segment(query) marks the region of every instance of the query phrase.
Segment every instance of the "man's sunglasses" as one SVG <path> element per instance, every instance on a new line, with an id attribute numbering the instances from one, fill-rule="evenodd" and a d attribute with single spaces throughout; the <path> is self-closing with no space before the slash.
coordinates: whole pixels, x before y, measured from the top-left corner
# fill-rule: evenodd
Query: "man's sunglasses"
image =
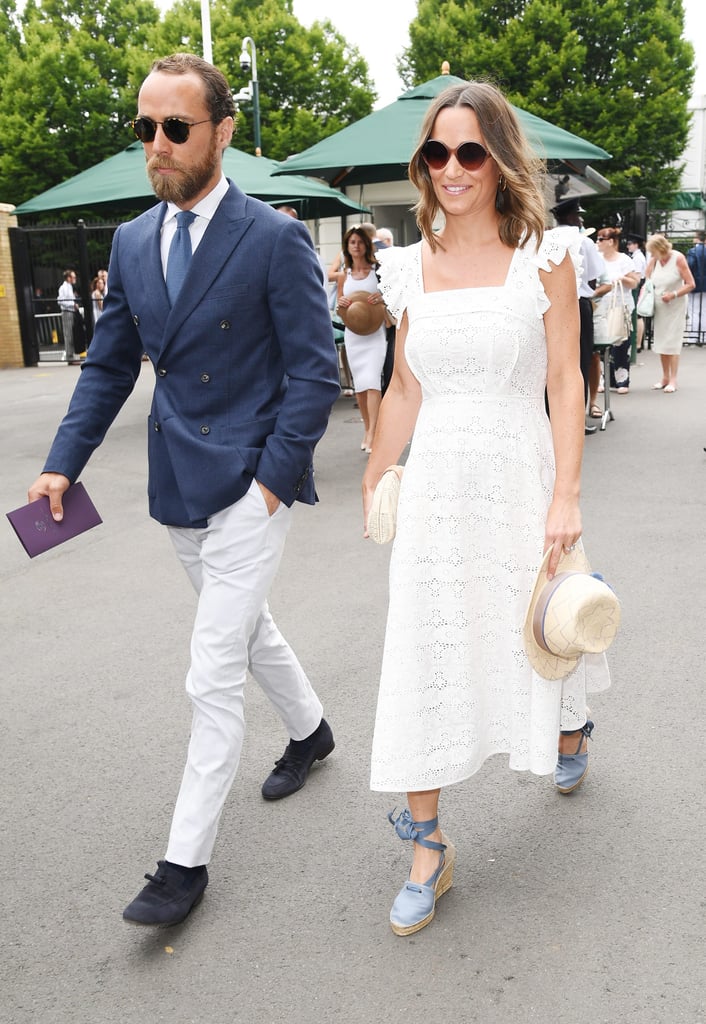
<path id="1" fill-rule="evenodd" d="M 200 124 L 206 123 L 212 119 L 190 123 L 177 117 L 168 117 L 162 123 L 145 116 L 141 116 L 130 122 L 131 126 L 136 137 L 143 143 L 151 143 L 155 138 L 157 127 L 161 125 L 165 136 L 171 142 L 175 144 L 183 144 L 188 140 L 191 128 Z"/>
<path id="2" fill-rule="evenodd" d="M 434 170 L 441 170 L 446 166 L 453 154 L 459 163 L 466 171 L 478 171 L 484 164 L 488 156 L 488 151 L 478 142 L 467 142 L 463 143 L 455 149 L 450 149 L 444 144 L 432 139 L 426 141 L 421 150 L 421 154 L 428 167 Z"/>

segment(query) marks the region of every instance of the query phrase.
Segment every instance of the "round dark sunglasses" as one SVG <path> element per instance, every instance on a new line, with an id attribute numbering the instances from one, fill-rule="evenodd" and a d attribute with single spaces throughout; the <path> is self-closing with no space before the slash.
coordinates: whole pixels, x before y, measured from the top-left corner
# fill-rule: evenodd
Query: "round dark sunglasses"
<path id="1" fill-rule="evenodd" d="M 191 128 L 200 124 L 206 123 L 212 119 L 191 123 L 176 117 L 168 117 L 162 123 L 145 116 L 141 116 L 130 122 L 131 126 L 136 137 L 143 143 L 149 143 L 154 140 L 157 127 L 161 125 L 165 136 L 171 142 L 175 144 L 183 144 L 188 140 Z"/>
<path id="2" fill-rule="evenodd" d="M 434 170 L 442 170 L 454 154 L 459 164 L 467 171 L 478 171 L 484 164 L 488 156 L 488 151 L 478 142 L 467 142 L 463 143 L 455 149 L 450 149 L 444 144 L 432 139 L 426 141 L 421 150 L 421 155 L 429 167 Z"/>

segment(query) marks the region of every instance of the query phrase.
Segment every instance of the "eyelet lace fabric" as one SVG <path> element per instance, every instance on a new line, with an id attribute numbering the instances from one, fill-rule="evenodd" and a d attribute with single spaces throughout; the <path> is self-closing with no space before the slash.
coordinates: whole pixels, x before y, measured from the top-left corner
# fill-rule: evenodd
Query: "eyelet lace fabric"
<path id="1" fill-rule="evenodd" d="M 555 768 L 559 730 L 580 728 L 586 720 L 586 692 L 605 689 L 610 683 L 605 655 L 585 656 L 563 681 L 545 681 L 533 671 L 524 652 L 521 627 L 543 551 L 544 527 L 555 478 L 551 430 L 543 407 L 547 360 L 543 313 L 550 307 L 538 273 L 560 263 L 569 250 L 579 273 L 579 233 L 571 228 L 547 232 L 539 249 L 531 242 L 515 251 L 504 286 L 424 293 L 421 266 L 421 244 L 382 252 L 381 288 L 388 306 L 398 318 L 406 309 L 409 323 L 405 352 L 410 368 L 421 384 L 423 399 L 400 491 L 397 528 L 390 564 L 390 599 L 372 756 L 371 788 L 383 791 L 427 790 L 451 784 L 471 776 L 493 754 L 507 754 L 511 768 L 547 775 Z"/>

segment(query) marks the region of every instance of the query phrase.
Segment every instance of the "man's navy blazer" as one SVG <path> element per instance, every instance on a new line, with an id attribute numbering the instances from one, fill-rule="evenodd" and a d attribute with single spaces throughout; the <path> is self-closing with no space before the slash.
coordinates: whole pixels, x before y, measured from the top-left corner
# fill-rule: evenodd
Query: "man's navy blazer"
<path id="1" fill-rule="evenodd" d="M 81 375 L 44 467 L 75 481 L 132 390 L 147 352 L 155 372 L 155 385 L 148 427 L 150 515 L 165 525 L 197 526 L 244 495 L 254 477 L 289 506 L 295 499 L 314 504 L 313 450 L 326 428 L 330 409 L 339 392 L 338 363 L 320 266 L 305 226 L 244 194 L 231 183 L 193 256 L 186 280 L 173 308 L 169 304 L 160 256 L 160 232 L 167 204 L 160 204 L 116 230 L 111 251 L 107 295 Z"/>

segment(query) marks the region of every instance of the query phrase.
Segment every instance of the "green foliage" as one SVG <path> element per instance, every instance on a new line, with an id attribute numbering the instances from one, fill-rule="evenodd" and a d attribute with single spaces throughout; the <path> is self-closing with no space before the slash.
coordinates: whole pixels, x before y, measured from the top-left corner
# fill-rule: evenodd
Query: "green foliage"
<path id="1" fill-rule="evenodd" d="M 687 142 L 689 122 L 687 104 L 693 80 L 693 47 L 683 39 L 684 14 L 681 0 L 574 0 L 419 0 L 418 13 L 410 28 L 410 46 L 400 63 L 400 72 L 409 86 L 439 75 L 442 60 L 449 60 L 452 73 L 465 78 L 488 78 L 498 84 L 513 103 L 599 145 L 612 154 L 613 159 L 598 169 L 609 178 L 615 196 L 645 195 L 654 198 L 679 188 L 680 168 L 678 164 Z"/>
<path id="2" fill-rule="evenodd" d="M 374 95 L 366 64 L 356 49 L 349 46 L 329 22 L 316 23 L 308 30 L 291 14 L 291 0 L 213 0 L 211 12 L 214 63 L 223 71 L 236 93 L 248 84 L 250 73 L 241 70 L 239 61 L 243 40 L 247 35 L 255 41 L 260 100 L 260 117 L 263 155 L 282 160 L 371 112 Z M 160 53 L 184 50 L 200 53 L 202 45 L 199 0 L 179 0 L 166 14 L 160 32 Z M 241 104 L 235 143 L 239 149 L 254 152 L 253 110 L 250 103 Z"/>
<path id="3" fill-rule="evenodd" d="M 28 0 L 21 15 L 16 0 L 0 0 L 0 139 L 0 200 L 17 204 L 112 155 L 134 140 L 126 126 L 135 113 L 138 89 L 155 56 L 176 51 L 202 52 L 200 0 L 178 0 L 162 21 L 154 0 L 53 0 Z M 374 95 L 366 63 L 326 21 L 306 29 L 293 17 L 291 0 L 214 0 L 211 10 L 214 62 L 226 75 L 235 93 L 248 83 L 248 73 L 241 71 L 239 60 L 243 38 L 250 35 L 256 42 L 263 153 L 277 160 L 300 150 L 371 112 Z M 243 104 L 235 144 L 246 151 L 254 151 L 251 105 Z"/>

